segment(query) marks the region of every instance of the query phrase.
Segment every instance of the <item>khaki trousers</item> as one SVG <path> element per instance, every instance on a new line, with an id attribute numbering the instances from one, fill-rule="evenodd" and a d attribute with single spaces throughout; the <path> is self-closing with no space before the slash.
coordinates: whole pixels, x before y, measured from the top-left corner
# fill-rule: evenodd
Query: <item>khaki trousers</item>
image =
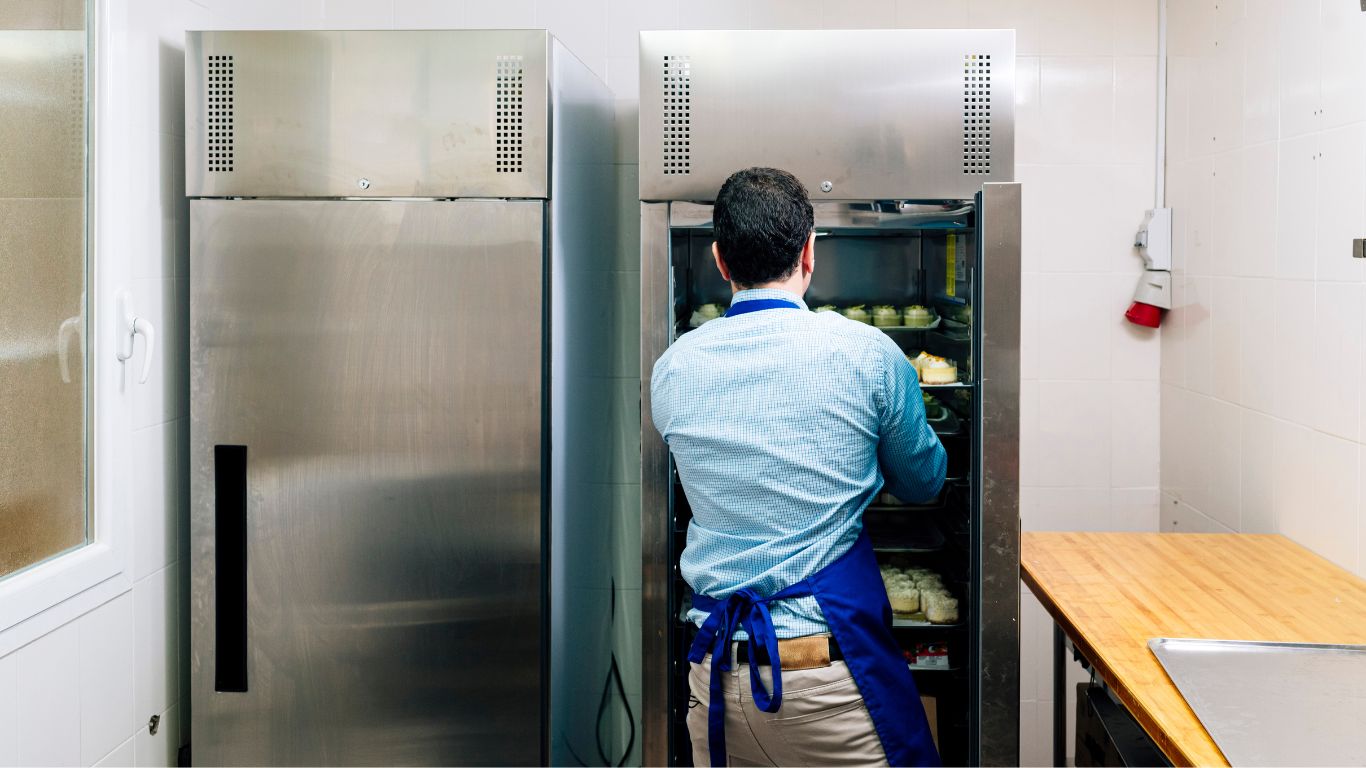
<path id="1" fill-rule="evenodd" d="M 729 766 L 887 766 L 887 759 L 864 702 L 844 661 L 833 661 L 826 667 L 793 671 L 783 670 L 783 701 L 777 713 L 759 711 L 752 698 L 748 665 L 733 664 L 731 671 L 723 673 L 722 690 L 725 701 L 725 732 Z M 710 766 L 707 732 L 711 655 L 700 664 L 692 664 L 689 679 L 691 697 L 687 719 L 695 766 Z M 761 678 L 771 692 L 771 667 L 760 666 Z"/>

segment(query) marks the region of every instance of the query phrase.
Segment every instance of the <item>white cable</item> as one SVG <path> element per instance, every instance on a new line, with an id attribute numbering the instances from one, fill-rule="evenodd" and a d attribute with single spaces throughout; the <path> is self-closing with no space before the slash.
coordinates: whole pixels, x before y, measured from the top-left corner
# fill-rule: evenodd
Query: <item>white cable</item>
<path id="1" fill-rule="evenodd" d="M 1165 208 L 1165 176 L 1167 127 L 1166 122 L 1167 88 L 1167 0 L 1158 0 L 1159 16 L 1158 20 L 1157 93 L 1157 123 L 1155 169 L 1155 208 Z"/>

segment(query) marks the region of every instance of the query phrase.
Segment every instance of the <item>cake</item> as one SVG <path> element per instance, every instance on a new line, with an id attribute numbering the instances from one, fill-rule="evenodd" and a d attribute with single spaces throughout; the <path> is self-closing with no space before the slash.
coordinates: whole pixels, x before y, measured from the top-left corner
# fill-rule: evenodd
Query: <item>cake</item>
<path id="1" fill-rule="evenodd" d="M 920 591 L 913 586 L 904 586 L 900 584 L 888 587 L 888 597 L 891 609 L 894 614 L 910 614 L 915 613 L 921 609 L 920 600 Z"/>
<path id="2" fill-rule="evenodd" d="M 871 323 L 869 313 L 865 310 L 864 305 L 856 305 L 842 310 L 842 314 L 847 318 L 862 323 L 867 324 Z"/>
<path id="3" fill-rule="evenodd" d="M 899 327 L 902 323 L 902 318 L 901 313 L 894 306 L 886 305 L 878 305 L 873 308 L 872 317 L 872 324 L 877 327 Z"/>
<path id="4" fill-rule="evenodd" d="M 711 303 L 699 306 L 693 313 L 690 319 L 690 326 L 696 328 L 711 320 L 717 319 L 725 314 L 726 309 L 719 304 Z"/>
<path id="5" fill-rule="evenodd" d="M 920 369 L 920 377 L 922 382 L 926 384 L 949 384 L 956 383 L 958 379 L 956 365 L 952 362 L 941 358 L 924 364 Z"/>
<path id="6" fill-rule="evenodd" d="M 815 308 L 813 311 L 817 313 L 837 311 L 837 307 L 835 305 L 831 305 L 827 304 Z"/>
<path id="7" fill-rule="evenodd" d="M 921 591 L 922 603 L 922 609 L 928 621 L 935 624 L 950 624 L 958 622 L 958 602 L 945 591 Z"/>
<path id="8" fill-rule="evenodd" d="M 904 308 L 903 313 L 903 321 L 905 326 L 911 327 L 922 328 L 927 327 L 933 324 L 934 316 L 928 308 L 920 305 L 912 305 Z"/>
<path id="9" fill-rule="evenodd" d="M 916 358 L 908 358 L 917 371 L 921 382 L 925 384 L 950 384 L 958 382 L 956 364 L 948 359 L 927 353 L 922 351 Z"/>
<path id="10" fill-rule="evenodd" d="M 941 578 L 938 574 L 932 574 L 914 578 L 914 582 L 917 588 L 924 590 L 937 591 L 943 591 L 944 587 Z"/>

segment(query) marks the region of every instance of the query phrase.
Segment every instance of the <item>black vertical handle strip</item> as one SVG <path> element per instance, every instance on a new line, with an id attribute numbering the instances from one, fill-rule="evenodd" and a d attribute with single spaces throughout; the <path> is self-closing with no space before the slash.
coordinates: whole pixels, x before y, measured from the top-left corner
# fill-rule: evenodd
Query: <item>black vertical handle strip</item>
<path id="1" fill-rule="evenodd" d="M 221 692 L 247 692 L 247 447 L 238 445 L 216 445 L 214 449 L 215 501 L 215 586 L 216 594 L 215 649 L 215 690 Z"/>

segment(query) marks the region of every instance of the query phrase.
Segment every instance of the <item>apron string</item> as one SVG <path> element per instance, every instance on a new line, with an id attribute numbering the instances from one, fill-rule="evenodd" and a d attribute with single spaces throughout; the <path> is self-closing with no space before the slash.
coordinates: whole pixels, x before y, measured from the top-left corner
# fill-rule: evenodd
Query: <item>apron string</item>
<path id="1" fill-rule="evenodd" d="M 723 600 L 699 594 L 694 594 L 693 603 L 695 608 L 709 612 L 692 646 L 688 657 L 690 662 L 701 663 L 709 650 L 712 655 L 708 717 L 708 739 L 711 762 L 715 767 L 727 764 L 724 731 L 724 699 L 721 694 L 722 672 L 732 669 L 730 649 L 732 636 L 737 629 L 742 627 L 749 632 L 752 646 L 762 647 L 767 651 L 772 669 L 773 691 L 768 691 L 759 674 L 756 654 L 752 654 L 749 666 L 752 698 L 760 710 L 770 713 L 780 710 L 782 696 L 781 663 L 778 651 L 778 642 L 767 604 L 772 601 L 809 596 L 813 593 L 811 585 L 804 579 L 769 597 L 764 597 L 754 590 L 744 587 Z"/>

